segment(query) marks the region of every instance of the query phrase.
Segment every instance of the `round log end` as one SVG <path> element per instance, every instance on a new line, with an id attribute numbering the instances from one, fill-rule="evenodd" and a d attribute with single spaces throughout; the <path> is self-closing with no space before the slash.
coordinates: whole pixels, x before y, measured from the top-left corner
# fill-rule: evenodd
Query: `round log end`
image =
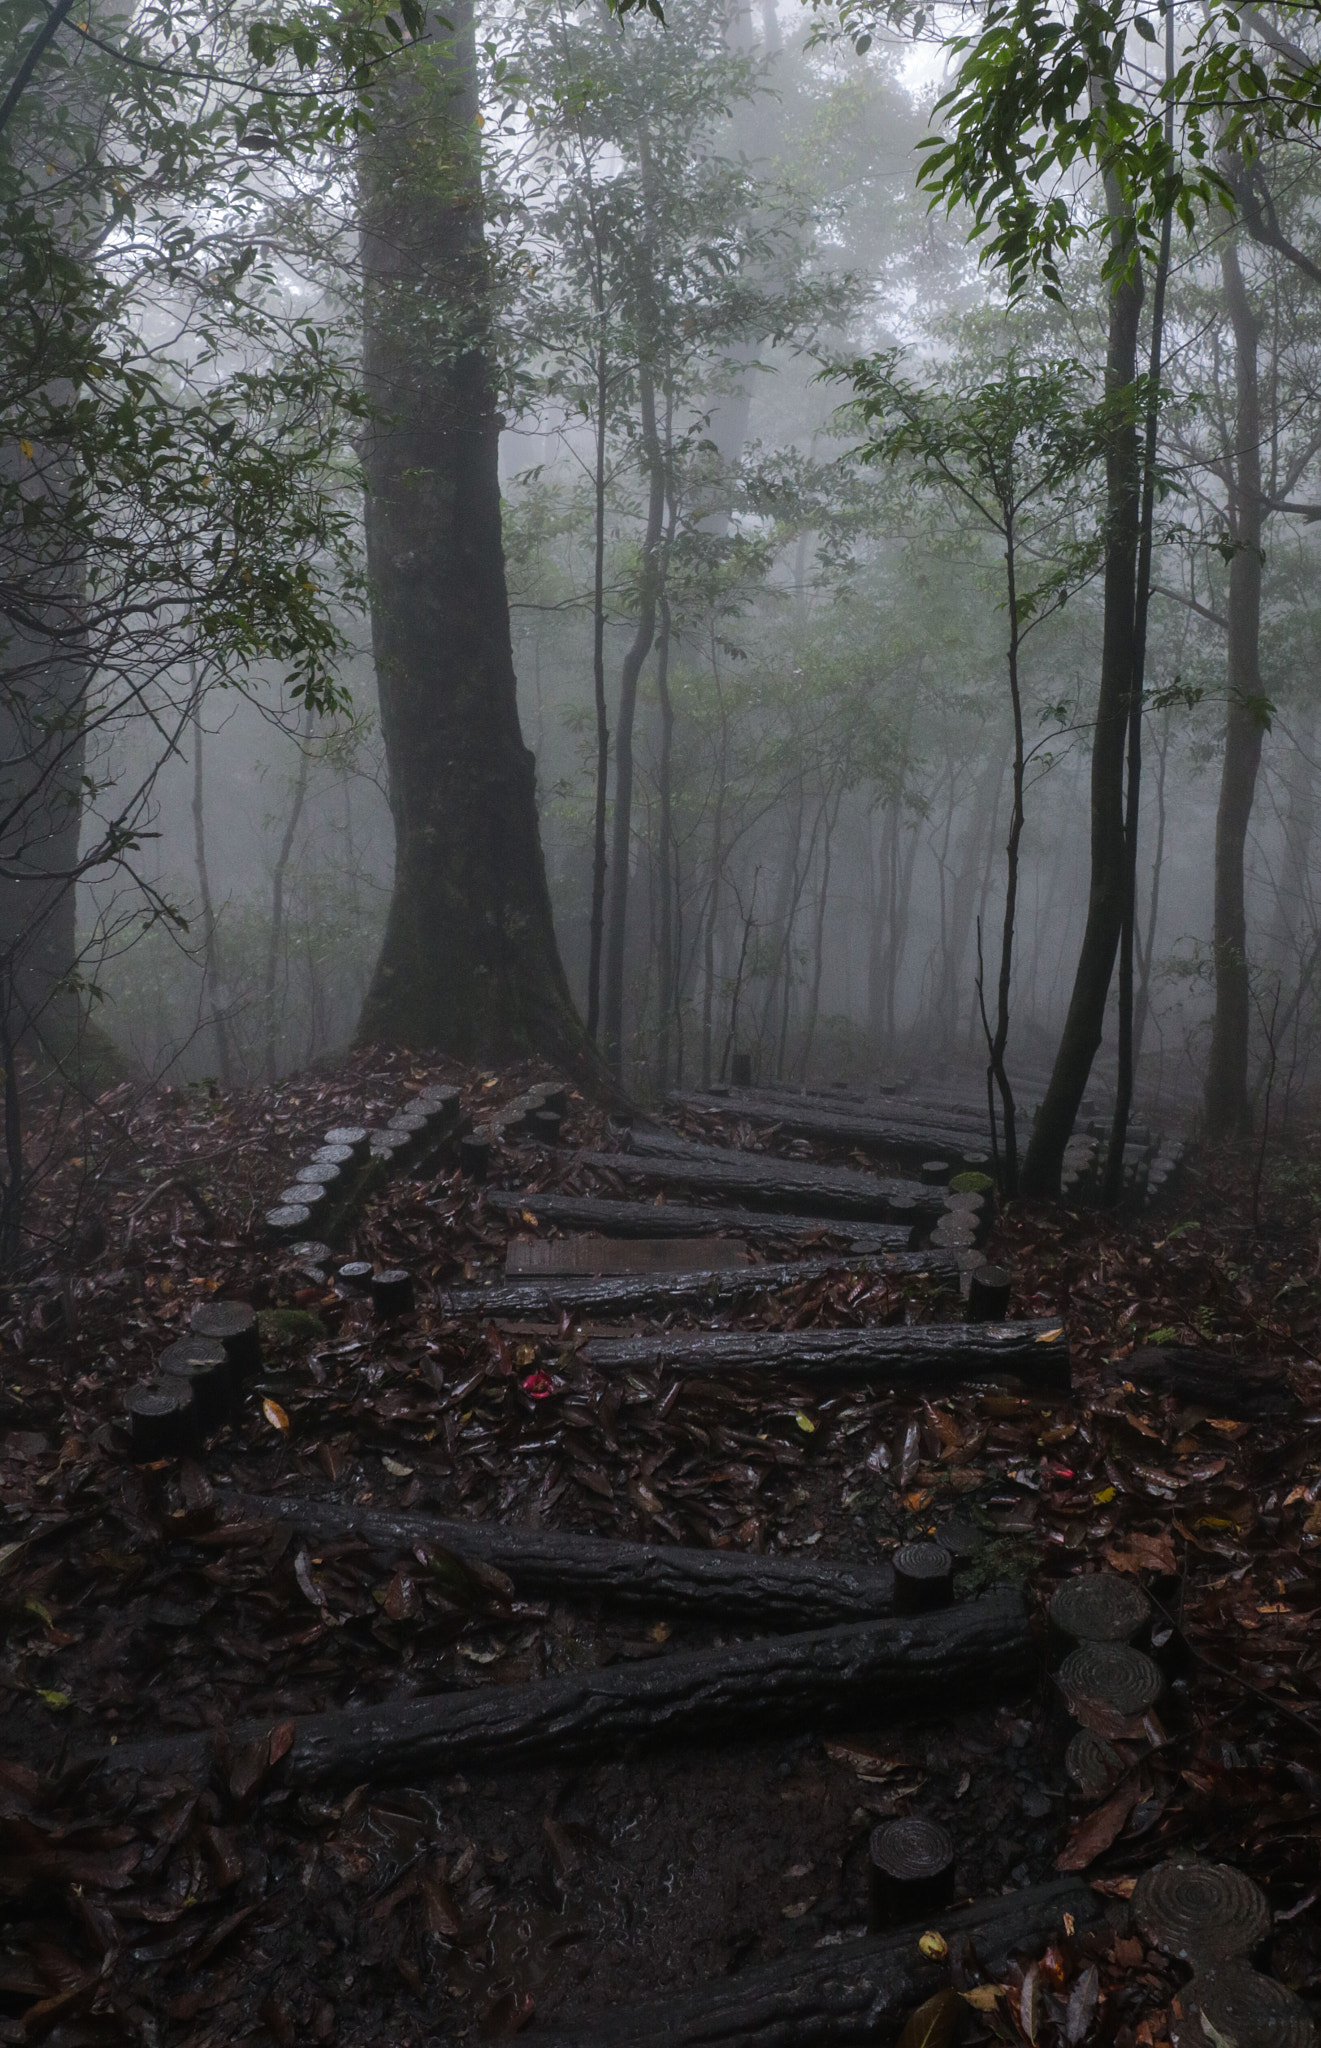
<path id="1" fill-rule="evenodd" d="M 288 1236 L 307 1229 L 311 1221 L 311 1211 L 308 1205 L 301 1200 L 291 1203 L 284 1202 L 264 1213 L 264 1222 L 267 1229 L 277 1236 Z"/>
<path id="2" fill-rule="evenodd" d="M 221 1340 L 195 1334 L 174 1341 L 161 1355 L 158 1366 L 162 1376 L 191 1385 L 198 1426 L 205 1432 L 218 1428 L 229 1417 L 234 1401 L 234 1380 L 226 1350 Z"/>
<path id="3" fill-rule="evenodd" d="M 1178 1997 L 1182 2015 L 1173 2028 L 1174 2048 L 1220 2048 L 1231 2041 L 1235 2048 L 1316 2048 L 1316 2029 L 1303 2001 L 1293 1991 L 1242 1962 L 1231 1962 L 1201 1970 Z"/>
<path id="4" fill-rule="evenodd" d="M 980 1265 L 972 1273 L 967 1302 L 967 1320 L 975 1322 L 1003 1321 L 1007 1318 L 1010 1300 L 1011 1281 L 1009 1272 L 1000 1266 Z"/>
<path id="5" fill-rule="evenodd" d="M 1132 1896 L 1133 1921 L 1151 1946 L 1195 1965 L 1240 1961 L 1256 1951 L 1269 1933 L 1271 1916 L 1264 1894 L 1250 1879 L 1230 1865 L 1195 1862 L 1169 1863 L 1144 1873 Z"/>
<path id="6" fill-rule="evenodd" d="M 281 1205 L 290 1207 L 303 1206 L 310 1214 L 323 1208 L 329 1196 L 329 1189 L 325 1184 L 313 1181 L 298 1181 L 281 1191 L 279 1201 Z"/>
<path id="7" fill-rule="evenodd" d="M 1084 1797 L 1090 1800 L 1101 1800 L 1124 1774 L 1127 1768 L 1125 1760 L 1112 1744 L 1088 1729 L 1079 1729 L 1069 1742 L 1064 1759 L 1065 1771 L 1071 1782 Z"/>
<path id="8" fill-rule="evenodd" d="M 216 1340 L 224 1346 L 235 1381 L 239 1384 L 260 1370 L 261 1354 L 256 1311 L 249 1303 L 233 1300 L 216 1300 L 200 1304 L 192 1311 L 191 1326 L 195 1336 Z M 324 1255 L 326 1247 L 303 1244 L 295 1248 L 305 1258 L 310 1249 Z"/>
<path id="9" fill-rule="evenodd" d="M 313 1166 L 332 1165 L 339 1167 L 344 1167 L 352 1163 L 354 1155 L 350 1146 L 324 1144 L 312 1152 L 310 1162 Z"/>
<path id="10" fill-rule="evenodd" d="M 1066 1581 L 1055 1593 L 1050 1604 L 1051 1626 L 1075 1642 L 1129 1642 L 1149 1624 L 1152 1607 L 1137 1582 L 1119 1573 L 1103 1572 Z"/>
<path id="11" fill-rule="evenodd" d="M 192 1385 L 177 1379 L 163 1379 L 134 1386 L 125 1397 L 125 1411 L 128 1419 L 133 1457 L 143 1463 L 194 1452 L 200 1445 L 200 1429 L 194 1405 Z"/>
<path id="12" fill-rule="evenodd" d="M 918 1170 L 918 1178 L 924 1186 L 944 1186 L 948 1184 L 953 1169 L 949 1160 L 931 1159 L 921 1163 Z"/>
<path id="13" fill-rule="evenodd" d="M 1148 1655 L 1124 1643 L 1084 1643 L 1064 1658 L 1056 1679 L 1070 1711 L 1087 1725 L 1138 1721 L 1154 1707 L 1164 1687 L 1160 1670 Z"/>
<path id="14" fill-rule="evenodd" d="M 562 1116 L 557 1112 L 547 1108 L 534 1113 L 530 1121 L 531 1132 L 536 1141 L 547 1146 L 557 1146 L 560 1140 L 562 1124 Z"/>
<path id="15" fill-rule="evenodd" d="M 341 1265 L 336 1272 L 336 1284 L 340 1291 L 355 1295 L 363 1295 L 371 1291 L 373 1276 L 373 1267 L 370 1261 L 352 1261 Z"/>
<path id="16" fill-rule="evenodd" d="M 413 1279 L 410 1273 L 403 1269 L 386 1269 L 374 1275 L 370 1283 L 374 1310 L 379 1317 L 390 1317 L 410 1313 L 414 1305 Z"/>
<path id="17" fill-rule="evenodd" d="M 347 1147 L 352 1157 L 359 1158 L 365 1156 L 369 1142 L 369 1132 L 365 1126 L 339 1126 L 326 1131 L 323 1142 L 327 1145 Z"/>
<path id="18" fill-rule="evenodd" d="M 428 1119 L 424 1113 L 410 1110 L 397 1113 L 389 1121 L 387 1129 L 400 1132 L 410 1141 L 415 1141 L 426 1133 L 428 1126 Z"/>
<path id="19" fill-rule="evenodd" d="M 894 1579 L 894 1606 L 898 1613 L 913 1614 L 948 1605 L 953 1601 L 954 1560 L 950 1551 L 943 1543 L 915 1542 L 900 1547 L 892 1557 Z"/>
<path id="20" fill-rule="evenodd" d="M 935 1910 L 947 1904 L 954 1893 L 955 1855 L 953 1840 L 942 1826 L 921 1816 L 910 1816 L 876 1826 L 870 1838 L 870 1878 L 873 1921 L 878 1924 Z"/>
<path id="21" fill-rule="evenodd" d="M 334 1188 L 342 1177 L 340 1166 L 332 1162 L 323 1161 L 316 1163 L 310 1162 L 298 1168 L 294 1177 L 296 1182 L 318 1185 L 326 1189 Z"/>

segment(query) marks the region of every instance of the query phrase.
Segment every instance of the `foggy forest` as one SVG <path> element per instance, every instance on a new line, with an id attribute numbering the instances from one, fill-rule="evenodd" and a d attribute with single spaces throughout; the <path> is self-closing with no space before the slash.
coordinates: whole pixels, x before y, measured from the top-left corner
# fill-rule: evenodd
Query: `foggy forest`
<path id="1" fill-rule="evenodd" d="M 1321 19 L 1302 0 L 2 0 L 0 72 L 0 2042 L 188 2048 L 527 2039 L 550 2048 L 977 2048 L 1316 2048 L 1321 1999 L 1321 541 Z"/>

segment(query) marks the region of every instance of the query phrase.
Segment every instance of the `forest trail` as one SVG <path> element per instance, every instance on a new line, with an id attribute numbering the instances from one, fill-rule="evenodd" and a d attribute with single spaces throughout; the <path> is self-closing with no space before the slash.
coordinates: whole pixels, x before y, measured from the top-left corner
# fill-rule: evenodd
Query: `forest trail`
<path id="1" fill-rule="evenodd" d="M 1216 1900 L 1219 1961 L 1251 1949 L 1271 2043 L 1304 2040 L 1321 1982 L 1321 1714 L 1311 1620 L 1321 1600 L 1321 1377 L 1311 1359 L 1321 1299 L 1301 1260 L 1235 1251 L 1236 1187 L 1189 1177 L 1127 1220 L 1021 1208 L 998 1218 L 980 1192 L 971 1113 L 955 1161 L 920 1140 L 960 1129 L 954 1105 L 909 1094 L 884 1121 L 917 1138 L 905 1153 L 840 1104 L 686 1096 L 655 1118 L 611 1119 L 532 1074 L 464 1075 L 366 1055 L 337 1074 L 246 1097 L 161 1097 L 120 1120 L 134 1171 L 121 1173 L 89 1271 L 16 1295 L 4 1326 L 4 1885 L 11 1915 L 0 1961 L 0 2041 L 391 2044 L 505 2036 L 668 2047 L 895 2038 L 920 2006 L 916 2035 L 1157 2045 L 1178 2025 L 1191 1973 L 1146 1893 L 1173 1857 L 1227 1864 L 1260 1889 Z M 231 1297 L 256 1305 L 260 1364 L 221 1352 L 238 1407 L 183 1454 L 134 1459 L 123 1401 L 206 1307 Z M 356 1194 L 280 1201 L 329 1138 Z M 1246 1993 L 1202 1974 L 1209 2015 Z M 1142 1169 L 1172 1156 L 1142 1133 Z"/>

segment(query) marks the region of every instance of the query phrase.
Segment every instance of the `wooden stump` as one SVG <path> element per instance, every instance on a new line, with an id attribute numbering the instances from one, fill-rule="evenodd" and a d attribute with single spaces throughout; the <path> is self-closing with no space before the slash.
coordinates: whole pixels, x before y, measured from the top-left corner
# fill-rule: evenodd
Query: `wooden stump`
<path id="1" fill-rule="evenodd" d="M 261 1348 L 256 1312 L 249 1303 L 232 1300 L 213 1300 L 196 1305 L 191 1316 L 191 1326 L 195 1335 L 220 1342 L 225 1348 L 236 1387 L 240 1388 L 261 1369 Z"/>
<path id="2" fill-rule="evenodd" d="M 1050 1622 L 1055 1631 L 1074 1642 L 1129 1643 L 1149 1626 L 1152 1606 L 1136 1581 L 1119 1573 L 1103 1572 L 1068 1580 L 1054 1593 L 1050 1605 Z"/>
<path id="3" fill-rule="evenodd" d="M 921 1816 L 910 1816 L 878 1825 L 871 1834 L 869 1847 L 872 1924 L 877 1928 L 930 1914 L 949 1904 L 953 1894 L 955 1874 L 955 1850 L 952 1838 L 942 1826 Z"/>
<path id="4" fill-rule="evenodd" d="M 1317 2031 L 1303 2001 L 1291 1990 L 1239 1961 L 1201 1970 L 1178 1996 L 1181 2015 L 1173 2027 L 1173 2048 L 1251 2048 L 1315 2048 Z"/>
<path id="5" fill-rule="evenodd" d="M 1008 1314 L 1011 1289 L 1011 1276 L 1005 1268 L 982 1264 L 973 1271 L 968 1294 L 967 1313 L 969 1322 L 1003 1322 Z"/>
<path id="6" fill-rule="evenodd" d="M 1134 1892 L 1131 1909 L 1135 1925 L 1150 1945 L 1197 1967 L 1248 1958 L 1260 1948 L 1270 1932 L 1271 1915 L 1264 1895 L 1252 1881 L 1230 1865 L 1192 1862 L 1167 1862 L 1143 1874 Z"/>
<path id="7" fill-rule="evenodd" d="M 165 1379 L 132 1387 L 124 1399 L 134 1459 L 149 1462 L 192 1453 L 200 1448 L 201 1434 L 194 1405 L 192 1385 L 177 1379 Z"/>
<path id="8" fill-rule="evenodd" d="M 899 1547 L 892 1556 L 895 1587 L 895 1610 L 901 1613 L 918 1613 L 949 1605 L 954 1599 L 954 1562 L 950 1551 L 941 1544 L 930 1542 L 914 1542 Z"/>
<path id="9" fill-rule="evenodd" d="M 221 1341 L 194 1334 L 180 1339 L 166 1348 L 157 1364 L 162 1376 L 185 1383 L 192 1389 L 193 1406 L 199 1428 L 205 1435 L 220 1427 L 232 1417 L 238 1391 L 225 1347 Z"/>
<path id="10" fill-rule="evenodd" d="M 1055 1678 L 1069 1712 L 1086 1727 L 1108 1739 L 1139 1732 L 1145 1716 L 1154 1708 L 1164 1688 L 1160 1670 L 1146 1654 L 1126 1644 L 1085 1643 L 1066 1657 Z"/>

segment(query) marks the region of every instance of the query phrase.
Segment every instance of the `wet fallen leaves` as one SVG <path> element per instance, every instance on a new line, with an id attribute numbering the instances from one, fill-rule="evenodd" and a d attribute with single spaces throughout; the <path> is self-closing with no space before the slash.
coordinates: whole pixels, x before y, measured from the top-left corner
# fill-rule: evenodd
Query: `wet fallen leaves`
<path id="1" fill-rule="evenodd" d="M 960 2025 L 1028 2044 L 1160 2044 L 1181 1976 L 1127 1932 L 1123 1903 L 1142 1867 L 1185 1850 L 1234 1862 L 1267 1887 L 1277 1915 L 1271 1969 L 1312 1997 L 1321 1992 L 1315 1901 L 1321 1889 L 1321 1378 L 1310 1355 L 1321 1321 L 1315 1235 L 1246 1243 L 1233 1161 L 1134 1223 L 1024 1209 L 1000 1221 L 994 1245 L 1016 1273 L 1016 1311 L 1064 1318 L 1077 1366 L 1074 1399 L 1040 1399 L 1008 1383 L 907 1396 L 592 1372 L 571 1321 L 525 1328 L 448 1317 L 443 1286 L 497 1272 L 514 1227 L 453 1171 L 394 1181 L 363 1215 L 343 1253 L 409 1267 L 419 1284 L 417 1313 L 391 1324 L 259 1241 L 255 1222 L 297 1158 L 336 1123 L 381 1120 L 427 1080 L 458 1078 L 482 1115 L 527 1087 L 531 1071 L 463 1075 L 365 1054 L 334 1074 L 236 1099 L 198 1090 L 109 1096 L 52 1164 L 37 1216 L 55 1249 L 12 1293 L 0 1325 L 4 1760 L 0 1762 L 0 2041 L 208 2044 L 495 2038 L 859 1931 L 865 1917 L 867 1834 L 878 1818 L 919 1810 L 955 1833 L 960 1891 L 971 1896 L 1077 1869 L 1105 1889 L 1115 1928 L 1061 1944 L 1001 1985 L 970 1979 L 908 2021 L 904 2048 L 937 2048 Z M 1170 1680 L 1156 1720 L 1115 1743 L 1117 1779 L 1084 1801 L 1061 1770 L 1069 1726 L 1047 1677 L 1031 1699 L 918 1726 L 616 1758 L 569 1770 L 292 1797 L 278 1770 L 297 1714 L 661 1655 L 716 1639 L 712 1626 L 520 1601 L 506 1581 L 439 1546 L 310 1541 L 238 1500 L 288 1492 L 646 1539 L 865 1560 L 953 1523 L 964 1591 L 1014 1576 L 1044 1605 L 1058 1579 L 1086 1565 L 1134 1574 L 1157 1602 L 1154 1645 Z M 118 1420 L 123 1392 L 211 1293 L 244 1295 L 265 1309 L 266 1365 L 243 1419 L 192 1462 L 135 1467 Z M 750 1322 L 785 1329 L 938 1318 L 951 1305 L 930 1283 L 866 1278 L 840 1270 L 755 1306 Z M 215 1730 L 218 1762 L 207 1782 L 140 1781 L 93 1770 L 91 1761 L 140 1736 Z M 508 1186 L 591 1188 L 575 1151 L 615 1143 L 600 1113 L 574 1102 L 565 1152 L 507 1145 L 500 1174 Z M 269 1732 L 240 1748 L 224 1736 L 241 1719 Z"/>

